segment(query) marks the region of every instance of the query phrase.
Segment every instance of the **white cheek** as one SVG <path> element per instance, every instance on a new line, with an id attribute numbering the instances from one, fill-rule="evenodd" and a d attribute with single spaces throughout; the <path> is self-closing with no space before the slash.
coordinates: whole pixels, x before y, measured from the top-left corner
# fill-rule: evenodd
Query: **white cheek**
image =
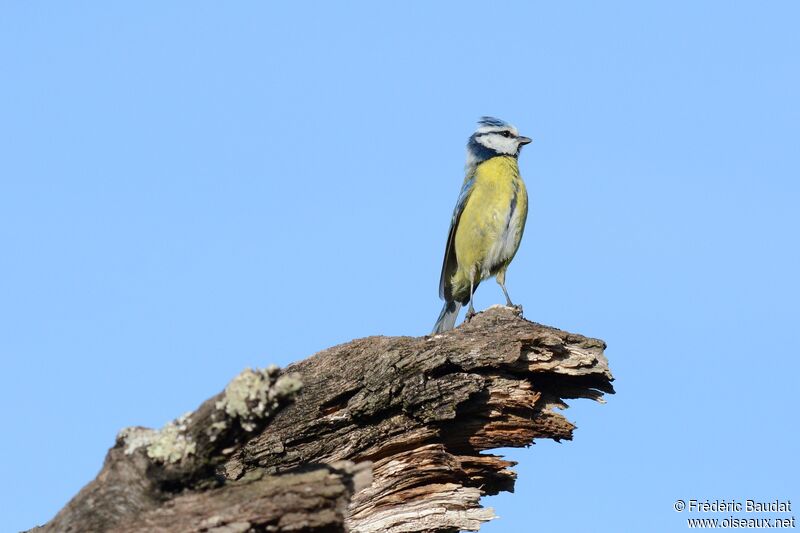
<path id="1" fill-rule="evenodd" d="M 508 138 L 498 135 L 490 135 L 479 138 L 479 142 L 485 146 L 494 150 L 500 153 L 512 155 L 517 152 L 517 143 L 516 139 Z"/>

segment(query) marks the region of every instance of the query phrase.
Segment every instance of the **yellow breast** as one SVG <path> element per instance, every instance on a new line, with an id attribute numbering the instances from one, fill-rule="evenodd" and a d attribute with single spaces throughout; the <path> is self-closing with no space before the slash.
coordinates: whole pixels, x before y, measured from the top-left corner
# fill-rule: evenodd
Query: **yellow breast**
<path id="1" fill-rule="evenodd" d="M 503 156 L 492 158 L 478 165 L 474 172 L 475 184 L 461 216 L 455 236 L 455 247 L 459 268 L 456 277 L 462 283 L 472 277 L 486 278 L 500 265 L 511 260 L 518 247 L 527 213 L 527 195 L 524 184 L 520 177 L 516 158 Z"/>

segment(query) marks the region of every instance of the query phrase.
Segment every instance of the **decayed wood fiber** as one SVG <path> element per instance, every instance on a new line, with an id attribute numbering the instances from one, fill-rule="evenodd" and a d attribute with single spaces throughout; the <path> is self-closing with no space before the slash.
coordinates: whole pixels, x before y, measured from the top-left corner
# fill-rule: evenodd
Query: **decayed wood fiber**
<path id="1" fill-rule="evenodd" d="M 283 372 L 302 383 L 302 390 L 261 421 L 251 422 L 246 431 L 229 424 L 221 442 L 204 440 L 196 453 L 165 467 L 143 453 L 126 454 L 120 441 L 109 453 L 103 471 L 43 530 L 52 531 L 200 531 L 229 532 L 260 531 L 446 532 L 475 529 L 494 516 L 492 510 L 480 507 L 480 496 L 514 488 L 513 462 L 485 452 L 493 448 L 530 445 L 534 438 L 571 439 L 574 426 L 555 410 L 566 408 L 565 399 L 586 398 L 602 401 L 603 393 L 613 393 L 612 378 L 600 341 L 522 320 L 512 309 L 497 306 L 475 316 L 470 322 L 448 333 L 431 337 L 371 337 L 332 347 L 289 367 Z M 204 425 L 219 421 L 217 396 L 199 408 L 188 432 L 192 435 L 208 435 Z M 94 511 L 92 502 L 103 502 L 102 520 Z"/>
<path id="2" fill-rule="evenodd" d="M 301 378 L 305 388 L 294 404 L 279 412 L 266 431 L 240 448 L 225 466 L 226 477 L 234 480 L 253 467 L 277 473 L 309 462 L 372 461 L 374 484 L 354 495 L 347 524 L 353 532 L 450 531 L 478 528 L 480 523 L 494 516 L 491 510 L 480 507 L 479 496 L 512 489 L 515 477 L 509 462 L 483 451 L 497 447 L 529 446 L 534 438 L 571 439 L 574 426 L 553 408 L 565 408 L 564 398 L 587 398 L 600 400 L 604 392 L 613 392 L 604 342 L 522 320 L 511 308 L 495 307 L 475 316 L 472 321 L 450 332 L 432 337 L 371 337 L 336 346 L 287 368 Z"/>

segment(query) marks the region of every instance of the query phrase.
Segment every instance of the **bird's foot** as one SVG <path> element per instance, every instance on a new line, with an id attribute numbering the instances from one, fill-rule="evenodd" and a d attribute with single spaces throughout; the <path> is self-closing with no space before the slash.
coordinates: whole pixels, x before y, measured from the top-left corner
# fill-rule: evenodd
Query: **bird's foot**
<path id="1" fill-rule="evenodd" d="M 469 322 L 476 314 L 474 308 L 470 307 L 467 311 L 465 317 L 465 322 Z"/>
<path id="2" fill-rule="evenodd" d="M 515 314 L 519 316 L 523 316 L 523 309 L 522 305 L 516 304 L 511 304 L 511 302 L 508 302 L 507 307 L 511 308 Z"/>

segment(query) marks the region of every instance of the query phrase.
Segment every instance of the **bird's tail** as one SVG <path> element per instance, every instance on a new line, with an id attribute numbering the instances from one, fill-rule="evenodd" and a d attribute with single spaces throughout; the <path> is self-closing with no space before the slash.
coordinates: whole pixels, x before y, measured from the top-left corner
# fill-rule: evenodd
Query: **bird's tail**
<path id="1" fill-rule="evenodd" d="M 459 312 L 462 306 L 461 304 L 453 301 L 445 302 L 445 303 L 431 334 L 436 334 L 453 329 Z"/>

